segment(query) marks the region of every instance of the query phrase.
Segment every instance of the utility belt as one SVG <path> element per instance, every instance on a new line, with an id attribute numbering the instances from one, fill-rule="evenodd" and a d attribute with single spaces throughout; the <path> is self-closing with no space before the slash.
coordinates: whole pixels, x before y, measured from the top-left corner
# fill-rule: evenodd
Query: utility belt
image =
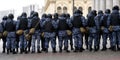
<path id="1" fill-rule="evenodd" d="M 93 27 L 86 27 L 87 32 L 92 33 L 97 33 L 97 30 L 95 26 Z"/>
<path id="2" fill-rule="evenodd" d="M 16 34 L 19 36 L 25 34 L 29 33 L 27 32 L 29 31 L 25 30 L 20 29 L 16 31 Z"/>
<path id="3" fill-rule="evenodd" d="M 118 25 L 110 25 L 108 29 L 110 32 L 116 31 L 120 31 L 120 26 Z"/>

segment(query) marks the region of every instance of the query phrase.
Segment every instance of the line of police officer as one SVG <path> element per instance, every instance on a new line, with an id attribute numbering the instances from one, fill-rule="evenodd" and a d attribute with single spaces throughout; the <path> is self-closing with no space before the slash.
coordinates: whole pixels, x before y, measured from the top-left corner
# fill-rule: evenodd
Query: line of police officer
<path id="1" fill-rule="evenodd" d="M 55 53 L 56 53 L 56 38 L 58 37 L 59 52 L 61 53 L 63 50 L 63 45 L 64 47 L 64 51 L 69 52 L 71 52 L 68 50 L 69 46 L 69 39 L 70 41 L 71 50 L 74 50 L 74 52 L 81 52 L 84 50 L 83 45 L 83 36 L 85 36 L 85 41 L 86 49 L 89 49 L 87 50 L 91 51 L 93 50 L 92 45 L 94 45 L 94 51 L 98 51 L 100 49 L 100 45 L 101 35 L 103 40 L 102 45 L 102 51 L 103 51 L 107 50 L 107 46 L 106 48 L 108 38 L 109 36 L 110 44 L 110 49 L 113 51 L 120 50 L 120 17 L 119 8 L 118 6 L 114 6 L 112 10 L 112 14 L 111 11 L 108 9 L 106 9 L 105 14 L 100 10 L 97 15 L 96 10 L 92 10 L 87 16 L 87 18 L 86 20 L 84 16 L 81 15 L 83 14 L 80 10 L 76 10 L 71 18 L 69 14 L 64 14 L 64 13 L 59 16 L 57 13 L 54 14 L 53 19 L 51 14 L 45 15 L 47 14 L 43 14 L 41 20 L 39 17 L 38 13 L 33 11 L 31 12 L 30 17 L 27 18 L 27 14 L 26 13 L 22 13 L 17 19 L 17 21 L 14 21 L 13 18 L 14 18 L 13 14 L 9 14 L 8 16 L 4 16 L 2 21 L 0 24 L 0 38 L 2 38 L 3 42 L 3 53 L 7 52 L 8 55 L 11 51 L 14 55 L 15 54 L 20 50 L 20 54 L 25 53 L 29 53 L 31 50 L 31 53 L 35 53 L 37 50 L 37 53 L 41 53 L 41 51 L 45 51 L 47 54 L 49 46 L 49 42 L 51 42 L 52 52 Z M 39 48 L 42 47 L 42 50 Z M 73 42 L 74 40 L 74 44 Z M 41 45 L 40 43 L 41 41 Z"/>

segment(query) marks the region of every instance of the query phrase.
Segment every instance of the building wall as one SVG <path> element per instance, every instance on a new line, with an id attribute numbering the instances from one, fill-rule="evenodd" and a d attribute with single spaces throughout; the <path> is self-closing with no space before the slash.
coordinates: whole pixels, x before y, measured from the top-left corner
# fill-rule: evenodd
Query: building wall
<path id="1" fill-rule="evenodd" d="M 74 0 L 75 2 L 74 3 L 75 5 L 74 6 L 78 9 L 80 6 L 82 8 L 83 14 L 85 17 L 87 15 L 90 10 L 98 10 L 96 11 L 101 10 L 105 11 L 105 9 L 111 9 L 112 11 L 112 7 L 116 5 L 120 6 L 120 0 Z M 61 9 L 61 13 L 60 14 L 64 12 L 63 9 L 65 7 L 67 7 L 67 12 L 65 13 L 70 13 L 71 16 L 73 12 L 73 0 L 45 0 L 45 10 L 44 8 L 46 14 L 47 13 L 51 13 L 52 14 L 58 12 L 57 8 L 60 7 Z"/>

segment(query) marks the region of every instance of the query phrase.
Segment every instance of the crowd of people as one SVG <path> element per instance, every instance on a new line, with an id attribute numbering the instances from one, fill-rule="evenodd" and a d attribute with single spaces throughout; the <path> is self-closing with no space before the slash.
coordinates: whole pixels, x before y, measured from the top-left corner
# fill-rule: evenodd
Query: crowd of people
<path id="1" fill-rule="evenodd" d="M 107 45 L 107 40 L 109 40 L 110 44 L 110 45 L 109 49 L 113 51 L 119 51 L 120 49 L 120 17 L 119 8 L 118 6 L 114 6 L 112 9 L 112 13 L 110 9 L 106 9 L 105 12 L 105 13 L 99 9 L 98 14 L 96 10 L 92 10 L 91 12 L 87 14 L 87 18 L 86 19 L 83 15 L 82 16 L 83 12 L 79 10 L 75 10 L 73 16 L 70 17 L 70 15 L 64 13 L 60 15 L 56 13 L 54 15 L 50 14 L 43 14 L 40 20 L 38 13 L 34 11 L 33 10 L 28 18 L 27 15 L 24 11 L 17 19 L 17 21 L 14 20 L 14 15 L 12 14 L 7 15 L 9 16 L 4 16 L 1 23 L 0 24 L 0 38 L 2 39 L 3 43 L 3 49 L 2 53 L 7 53 L 7 54 L 11 53 L 15 54 L 19 53 L 21 54 L 26 53 L 24 54 L 31 53 L 39 53 L 44 52 L 48 53 L 49 44 L 50 45 L 51 45 L 53 54 L 54 53 L 57 53 L 56 48 L 57 48 L 60 50 L 57 52 L 61 53 L 64 51 L 68 53 L 71 51 L 76 52 L 81 52 L 85 50 L 94 51 L 99 51 L 102 43 L 102 48 L 101 51 L 105 51 L 109 48 L 105 45 Z M 56 47 L 56 43 L 58 42 L 58 47 Z M 82 45 L 85 44 L 86 46 L 86 48 Z M 101 44 L 100 42 L 101 40 L 103 40 Z M 56 41 L 57 39 L 58 37 L 58 41 Z M 70 46 L 70 50 L 68 49 Z M 82 38 L 86 37 L 85 38 L 85 39 Z M 82 42 L 85 41 L 85 43 Z M 51 43 L 51 44 L 48 43 L 52 42 Z"/>

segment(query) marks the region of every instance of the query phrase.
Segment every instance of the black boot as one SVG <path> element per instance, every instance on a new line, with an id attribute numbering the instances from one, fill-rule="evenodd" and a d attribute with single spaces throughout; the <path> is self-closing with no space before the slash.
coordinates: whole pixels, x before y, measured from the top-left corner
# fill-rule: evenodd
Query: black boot
<path id="1" fill-rule="evenodd" d="M 10 50 L 8 48 L 7 50 L 7 54 L 9 54 Z"/>
<path id="2" fill-rule="evenodd" d="M 73 45 L 71 45 L 71 50 L 74 50 Z"/>
<path id="3" fill-rule="evenodd" d="M 89 51 L 92 51 L 93 50 L 91 45 L 90 47 L 89 45 Z"/>
<path id="4" fill-rule="evenodd" d="M 120 48 L 117 48 L 118 51 L 120 51 Z"/>
<path id="5" fill-rule="evenodd" d="M 36 52 L 34 51 L 31 52 L 32 54 Z"/>
<path id="6" fill-rule="evenodd" d="M 83 48 L 81 48 L 80 47 L 79 52 L 82 52 L 83 50 Z"/>
<path id="7" fill-rule="evenodd" d="M 20 49 L 20 54 L 23 54 L 23 49 Z"/>
<path id="8" fill-rule="evenodd" d="M 53 53 L 57 53 L 56 48 L 53 48 Z"/>
<path id="9" fill-rule="evenodd" d="M 16 54 L 16 52 L 14 48 L 13 50 L 13 54 Z"/>
<path id="10" fill-rule="evenodd" d="M 66 50 L 66 48 L 64 46 L 64 50 Z"/>
<path id="11" fill-rule="evenodd" d="M 76 46 L 74 52 L 78 52 L 78 48 Z"/>
<path id="12" fill-rule="evenodd" d="M 106 51 L 108 49 L 104 46 L 101 51 Z"/>
<path id="13" fill-rule="evenodd" d="M 28 52 L 30 52 L 30 47 L 28 47 Z"/>
<path id="14" fill-rule="evenodd" d="M 16 53 L 18 53 L 18 48 L 16 48 Z"/>
<path id="15" fill-rule="evenodd" d="M 99 45 L 95 48 L 97 48 L 97 52 L 100 48 L 100 46 Z"/>
<path id="16" fill-rule="evenodd" d="M 98 51 L 98 46 L 95 46 L 94 49 L 95 52 Z"/>
<path id="17" fill-rule="evenodd" d="M 9 49 L 11 53 L 12 51 L 11 47 L 10 49 Z"/>
<path id="18" fill-rule="evenodd" d="M 43 47 L 41 51 L 45 51 L 45 47 L 44 49 Z"/>
<path id="19" fill-rule="evenodd" d="M 4 47 L 2 53 L 5 53 L 5 49 Z"/>
<path id="20" fill-rule="evenodd" d="M 45 52 L 48 53 L 48 49 L 46 48 L 45 47 Z"/>
<path id="21" fill-rule="evenodd" d="M 66 47 L 66 52 L 69 53 L 70 51 L 69 52 L 68 47 Z"/>
<path id="22" fill-rule="evenodd" d="M 60 47 L 59 50 L 60 53 L 62 53 L 62 47 Z"/>
<path id="23" fill-rule="evenodd" d="M 69 53 L 70 52 L 67 48 L 66 52 Z"/>
<path id="24" fill-rule="evenodd" d="M 40 49 L 37 49 L 37 53 L 41 53 Z"/>
<path id="25" fill-rule="evenodd" d="M 86 49 L 88 50 L 88 45 L 86 45 Z"/>
<path id="26" fill-rule="evenodd" d="M 116 46 L 113 46 L 111 50 L 114 51 L 116 51 Z"/>
<path id="27" fill-rule="evenodd" d="M 26 55 L 28 52 L 26 47 L 24 51 Z"/>

